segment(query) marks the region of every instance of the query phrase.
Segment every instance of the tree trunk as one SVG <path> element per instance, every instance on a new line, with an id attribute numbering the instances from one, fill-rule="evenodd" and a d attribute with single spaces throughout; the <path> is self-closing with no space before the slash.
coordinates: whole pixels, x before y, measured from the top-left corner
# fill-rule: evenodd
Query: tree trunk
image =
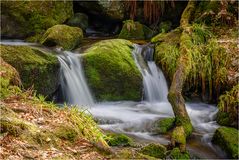
<path id="1" fill-rule="evenodd" d="M 191 66 L 190 62 L 191 58 L 190 53 L 192 45 L 193 47 L 191 36 L 191 28 L 189 23 L 191 16 L 193 13 L 195 9 L 196 2 L 194 1 L 189 1 L 183 13 L 180 21 L 180 25 L 183 30 L 182 34 L 180 38 L 180 46 L 179 50 L 180 52 L 180 56 L 178 60 L 177 61 L 177 68 L 175 73 L 174 74 L 168 96 L 168 99 L 172 106 L 174 113 L 176 121 L 176 126 L 173 131 L 172 135 L 171 140 L 173 147 L 178 146 L 183 153 L 186 149 L 186 139 L 191 133 L 193 128 L 189 117 L 185 107 L 185 103 L 184 99 L 182 95 L 182 89 L 186 78 L 191 68 Z"/>

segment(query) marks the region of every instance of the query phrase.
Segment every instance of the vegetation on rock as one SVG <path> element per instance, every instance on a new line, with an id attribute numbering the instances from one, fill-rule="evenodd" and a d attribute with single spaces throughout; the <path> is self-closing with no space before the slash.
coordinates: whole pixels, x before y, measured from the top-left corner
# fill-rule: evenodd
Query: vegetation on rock
<path id="1" fill-rule="evenodd" d="M 128 21 L 124 21 L 124 24 L 120 33 L 118 37 L 120 38 L 127 39 L 148 39 L 152 37 L 154 33 L 151 29 L 144 25 L 139 23 L 140 22 L 135 22 L 132 20 L 126 20 Z"/>
<path id="2" fill-rule="evenodd" d="M 165 158 L 166 154 L 166 148 L 163 146 L 159 144 L 152 144 L 154 143 L 150 144 L 142 148 L 141 147 L 140 153 L 142 153 L 146 155 L 150 155 L 149 156 L 162 159 Z"/>
<path id="3" fill-rule="evenodd" d="M 142 91 L 142 78 L 140 73 L 133 59 L 132 53 L 133 45 L 132 43 L 126 40 L 118 39 L 114 39 L 112 40 L 104 40 L 94 44 L 88 49 L 84 52 L 83 59 L 83 63 L 87 80 L 90 87 L 98 100 L 102 100 L 104 101 L 109 100 L 113 101 L 118 100 L 140 100 Z"/>
<path id="4" fill-rule="evenodd" d="M 72 27 L 65 25 L 55 25 L 47 30 L 42 37 L 40 41 L 40 43 L 46 46 L 54 46 L 58 45 L 62 47 L 66 50 L 71 50 L 75 48 L 79 44 L 83 37 L 83 33 L 81 29 L 81 28 L 76 27 Z"/>
<path id="5" fill-rule="evenodd" d="M 224 150 L 226 151 L 230 158 L 238 159 L 239 157 L 238 146 L 239 148 L 238 141 L 239 133 L 237 129 L 226 127 L 221 127 L 217 129 L 213 136 L 212 142 L 218 145 Z"/>
<path id="6" fill-rule="evenodd" d="M 238 126 L 238 115 L 239 97 L 239 84 L 235 86 L 228 92 L 227 92 L 219 97 L 219 101 L 218 105 L 219 111 L 217 114 L 217 122 L 221 125 L 227 126 L 231 126 L 237 128 Z"/>
<path id="7" fill-rule="evenodd" d="M 60 24 L 64 22 L 73 15 L 73 5 L 71 1 L 64 2 L 62 1 L 5 1 L 1 1 L 1 36 L 12 38 L 25 38 L 25 37 L 44 32 L 48 28 L 57 24 Z"/>
<path id="8" fill-rule="evenodd" d="M 174 127 L 174 125 L 175 119 L 173 118 L 165 118 L 163 119 L 157 120 L 155 123 L 155 130 L 157 133 L 161 133 L 164 134 L 168 132 L 168 131 Z"/>
<path id="9" fill-rule="evenodd" d="M 49 95 L 53 93 L 57 88 L 59 83 L 58 80 L 58 75 L 60 66 L 56 56 L 53 55 L 49 53 L 44 52 L 38 49 L 26 46 L 13 46 L 1 45 L 0 48 L 1 52 L 1 56 L 3 60 L 13 66 L 18 71 L 24 88 L 27 89 L 33 86 L 36 91 L 37 89 L 37 93 L 45 95 Z"/>
<path id="10" fill-rule="evenodd" d="M 190 156 L 188 152 L 187 151 L 182 153 L 182 151 L 181 153 L 179 148 L 175 148 L 171 151 L 170 152 L 170 156 L 169 154 L 170 159 L 177 159 L 175 160 L 181 159 L 185 159 L 183 160 L 187 159 L 190 159 Z"/>
<path id="11" fill-rule="evenodd" d="M 106 140 L 106 141 L 109 145 L 110 146 L 130 146 L 132 143 L 132 139 L 127 136 L 123 134 L 108 134 Z"/>

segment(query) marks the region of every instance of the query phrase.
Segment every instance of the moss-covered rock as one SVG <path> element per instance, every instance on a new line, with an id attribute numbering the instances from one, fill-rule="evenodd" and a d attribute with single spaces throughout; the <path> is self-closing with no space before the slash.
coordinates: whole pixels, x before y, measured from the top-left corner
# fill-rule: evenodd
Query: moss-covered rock
<path id="1" fill-rule="evenodd" d="M 98 100 L 141 100 L 142 84 L 142 77 L 134 61 L 132 54 L 133 44 L 127 40 L 117 39 L 111 40 L 105 40 L 94 44 L 88 49 L 84 52 L 83 59 L 83 63 L 85 70 L 87 80 L 90 87 Z"/>
<path id="2" fill-rule="evenodd" d="M 21 82 L 19 74 L 16 69 L 7 63 L 0 57 L 0 99 L 1 99 L 5 98 L 13 93 L 20 91 L 20 89 L 18 88 L 21 84 Z"/>
<path id="3" fill-rule="evenodd" d="M 173 128 L 175 119 L 173 118 L 166 118 L 158 120 L 155 122 L 155 130 L 157 133 L 161 133 L 165 134 L 166 133 L 171 129 Z"/>
<path id="4" fill-rule="evenodd" d="M 162 33 L 166 33 L 171 30 L 172 24 L 172 22 L 170 21 L 164 21 L 160 23 L 159 28 L 159 32 Z"/>
<path id="5" fill-rule="evenodd" d="M 165 158 L 166 154 L 166 148 L 163 146 L 159 144 L 152 144 L 154 143 L 150 144 L 142 148 L 141 147 L 140 153 L 154 157 L 162 159 Z"/>
<path id="6" fill-rule="evenodd" d="M 221 127 L 217 129 L 213 136 L 212 142 L 218 145 L 224 150 L 225 150 L 230 158 L 238 159 L 239 157 L 238 146 L 239 148 L 238 141 L 239 133 L 237 129 L 226 127 Z"/>
<path id="7" fill-rule="evenodd" d="M 220 125 L 229 126 L 237 128 L 238 126 L 238 115 L 239 97 L 239 83 L 238 85 L 234 86 L 231 91 L 227 92 L 219 97 L 219 104 L 218 102 L 219 111 L 217 114 L 217 121 Z"/>
<path id="8" fill-rule="evenodd" d="M 71 1 L 35 1 L 29 0 L 31 1 L 1 1 L 1 36 L 12 38 L 20 38 L 30 36 L 37 33 L 41 33 L 48 28 L 54 25 L 63 23 L 64 22 L 73 15 L 73 5 Z"/>
<path id="9" fill-rule="evenodd" d="M 110 147 L 111 146 L 130 146 L 132 143 L 133 142 L 131 138 L 123 134 L 108 134 L 106 140 Z"/>
<path id="10" fill-rule="evenodd" d="M 120 33 L 118 37 L 120 38 L 127 39 L 148 39 L 152 37 L 154 33 L 150 28 L 138 22 L 134 22 L 133 20 L 128 20 L 124 21 L 124 24 Z"/>
<path id="11" fill-rule="evenodd" d="M 55 25 L 47 30 L 42 37 L 40 41 L 41 44 L 48 46 L 54 46 L 58 45 L 62 47 L 66 50 L 71 50 L 73 49 L 79 44 L 83 37 L 83 33 L 81 29 L 81 28 L 76 27 L 72 27 L 65 25 Z"/>
<path id="12" fill-rule="evenodd" d="M 185 130 L 183 126 L 178 126 L 176 127 L 175 127 L 172 133 L 171 140 L 172 145 L 175 147 L 175 146 L 180 148 L 180 151 L 184 152 L 185 150 L 186 152 L 186 137 L 187 137 L 184 130 Z"/>
<path id="13" fill-rule="evenodd" d="M 71 26 L 78 27 L 84 30 L 86 30 L 86 29 L 88 26 L 88 16 L 86 14 L 82 13 L 75 13 L 73 17 L 70 18 L 67 22 L 68 25 Z"/>
<path id="14" fill-rule="evenodd" d="M 175 148 L 171 151 L 170 152 L 170 156 L 169 154 L 170 159 L 177 159 L 175 160 L 181 159 L 185 160 L 186 159 L 190 159 L 190 156 L 188 152 L 187 151 L 185 152 L 180 152 L 180 149 L 176 147 L 177 148 Z"/>
<path id="15" fill-rule="evenodd" d="M 56 56 L 49 54 L 51 53 L 46 53 L 37 49 L 32 48 L 27 46 L 13 46 L 1 45 L 0 48 L 1 52 L 1 56 L 3 59 L 5 61 L 11 65 L 19 72 L 21 80 L 22 80 L 23 87 L 26 89 L 34 85 L 34 89 L 39 93 L 44 95 L 48 95 L 54 92 L 58 86 L 58 75 L 60 66 Z"/>

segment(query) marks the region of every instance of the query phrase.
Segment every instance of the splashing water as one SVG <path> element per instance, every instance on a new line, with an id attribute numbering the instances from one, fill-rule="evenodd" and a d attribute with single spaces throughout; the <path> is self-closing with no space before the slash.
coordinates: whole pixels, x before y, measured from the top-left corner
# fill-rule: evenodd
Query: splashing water
<path id="1" fill-rule="evenodd" d="M 64 99 L 65 97 L 66 102 L 75 105 L 92 106 L 94 105 L 94 101 L 91 94 L 86 82 L 84 74 L 83 69 L 80 62 L 80 57 L 73 53 L 68 51 L 64 51 L 61 55 L 58 56 L 58 59 L 61 65 L 60 78 L 60 83 L 62 88 Z"/>

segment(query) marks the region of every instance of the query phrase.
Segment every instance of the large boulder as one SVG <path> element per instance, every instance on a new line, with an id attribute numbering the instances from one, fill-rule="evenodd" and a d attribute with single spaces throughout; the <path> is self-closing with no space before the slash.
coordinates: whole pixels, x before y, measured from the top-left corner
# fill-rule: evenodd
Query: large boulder
<path id="1" fill-rule="evenodd" d="M 217 129 L 213 136 L 212 142 L 215 144 L 219 145 L 223 150 L 225 150 L 229 157 L 229 158 L 238 159 L 239 157 L 238 147 L 239 147 L 238 141 L 239 133 L 237 129 L 226 127 L 221 127 Z"/>
<path id="2" fill-rule="evenodd" d="M 41 44 L 48 46 L 54 46 L 58 45 L 62 47 L 66 50 L 71 50 L 73 49 L 79 44 L 83 37 L 83 33 L 81 29 L 81 28 L 76 27 L 72 27 L 65 25 L 56 25 L 48 29 L 42 37 L 40 41 Z"/>
<path id="3" fill-rule="evenodd" d="M 86 14 L 82 13 L 75 13 L 73 17 L 70 18 L 67 22 L 68 25 L 71 26 L 78 27 L 84 30 L 86 30 L 88 26 L 88 16 Z"/>
<path id="4" fill-rule="evenodd" d="M 104 40 L 94 44 L 88 49 L 85 52 L 83 56 L 83 62 L 85 69 L 87 79 L 90 87 L 98 100 L 140 100 L 142 91 L 142 78 L 140 73 L 134 61 L 132 54 L 133 45 L 130 41 L 119 39 L 114 39 L 110 40 Z"/>
<path id="5" fill-rule="evenodd" d="M 1 45 L 0 48 L 1 52 L 1 56 L 3 59 L 5 61 L 11 65 L 19 72 L 21 80 L 22 80 L 23 87 L 26 89 L 34 85 L 34 89 L 40 94 L 47 95 L 51 94 L 57 89 L 58 85 L 58 75 L 60 66 L 56 56 L 54 56 L 48 53 L 46 53 L 37 49 L 26 46 L 13 46 Z"/>
<path id="6" fill-rule="evenodd" d="M 48 28 L 54 25 L 63 23 L 64 22 L 73 15 L 73 5 L 71 1 L 35 1 L 29 0 L 31 1 L 1 1 L 1 36 L 9 38 L 23 38 L 34 34 L 41 33 Z"/>
<path id="7" fill-rule="evenodd" d="M 112 1 L 98 0 L 94 2 L 95 3 L 88 1 L 80 1 L 74 2 L 74 8 L 75 6 L 77 10 L 78 6 L 79 8 L 83 8 L 88 14 L 92 14 L 93 15 L 107 18 L 111 20 L 119 21 L 123 20 L 125 11 L 123 3 L 120 1 Z"/>
<path id="8" fill-rule="evenodd" d="M 128 21 L 124 21 L 124 24 L 121 31 L 119 35 L 119 38 L 128 39 L 148 39 L 152 37 L 154 33 L 151 29 L 144 25 L 138 22 L 134 22 L 133 20 L 126 20 Z"/>

